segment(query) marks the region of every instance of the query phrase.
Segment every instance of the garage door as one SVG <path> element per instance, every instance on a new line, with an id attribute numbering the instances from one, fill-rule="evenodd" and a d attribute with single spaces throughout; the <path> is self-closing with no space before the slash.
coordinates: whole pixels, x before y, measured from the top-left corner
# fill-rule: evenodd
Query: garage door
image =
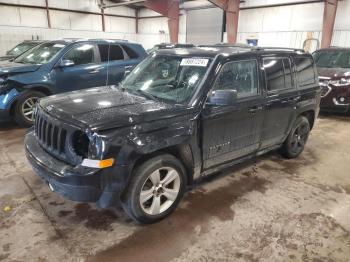
<path id="1" fill-rule="evenodd" d="M 222 10 L 218 8 L 207 8 L 209 9 L 189 10 L 187 13 L 187 42 L 195 44 L 213 44 L 221 42 L 222 32 L 223 14 L 224 14 Z"/>

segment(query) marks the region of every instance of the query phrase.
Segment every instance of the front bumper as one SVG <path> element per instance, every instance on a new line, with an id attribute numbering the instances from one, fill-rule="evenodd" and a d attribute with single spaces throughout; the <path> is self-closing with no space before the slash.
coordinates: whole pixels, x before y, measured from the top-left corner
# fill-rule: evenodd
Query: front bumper
<path id="1" fill-rule="evenodd" d="M 321 100 L 320 107 L 321 111 L 339 112 L 343 112 L 344 113 L 349 112 L 350 108 L 350 85 L 344 86 L 335 86 L 329 85 L 327 86 L 328 90 L 322 98 Z M 343 100 L 345 101 L 340 101 L 341 98 L 345 99 Z"/>
<path id="2" fill-rule="evenodd" d="M 104 170 L 81 167 L 82 166 L 74 167 L 66 164 L 53 157 L 44 150 L 38 143 L 33 131 L 30 131 L 25 138 L 25 146 L 27 159 L 35 171 L 41 179 L 50 185 L 51 189 L 66 198 L 70 200 L 82 202 L 96 202 L 97 205 L 101 207 L 107 207 L 116 205 L 119 201 L 120 190 L 117 186 L 112 187 L 114 181 L 109 181 L 108 185 L 103 178 L 102 180 Z"/>
<path id="3" fill-rule="evenodd" d="M 11 119 L 9 110 L 4 109 L 0 109 L 0 122 L 6 122 L 10 120 Z"/>

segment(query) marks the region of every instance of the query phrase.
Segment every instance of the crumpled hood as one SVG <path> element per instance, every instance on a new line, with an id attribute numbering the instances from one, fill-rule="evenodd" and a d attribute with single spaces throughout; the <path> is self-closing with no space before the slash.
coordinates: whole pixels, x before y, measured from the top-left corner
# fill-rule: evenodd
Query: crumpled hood
<path id="1" fill-rule="evenodd" d="M 323 68 L 319 67 L 317 68 L 318 72 L 318 75 L 321 77 L 328 77 L 331 79 L 339 79 L 343 77 L 350 77 L 350 69 L 344 68 Z"/>
<path id="2" fill-rule="evenodd" d="M 181 105 L 175 105 L 152 100 L 120 90 L 113 86 L 108 87 L 103 87 L 81 90 L 52 96 L 45 98 L 40 101 L 40 106 L 50 114 L 55 117 L 59 118 L 80 126 L 86 126 L 94 130 L 128 126 L 139 123 L 171 117 L 186 113 L 186 107 Z"/>
<path id="3" fill-rule="evenodd" d="M 39 69 L 40 67 L 40 65 L 34 64 L 23 64 L 14 62 L 6 61 L 0 61 L 0 76 L 3 75 L 9 75 L 19 73 L 33 72 Z"/>

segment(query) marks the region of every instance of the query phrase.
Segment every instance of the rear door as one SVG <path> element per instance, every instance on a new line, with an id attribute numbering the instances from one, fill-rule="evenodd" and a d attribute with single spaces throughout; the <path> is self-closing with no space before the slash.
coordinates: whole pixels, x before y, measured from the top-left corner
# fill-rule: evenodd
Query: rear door
<path id="1" fill-rule="evenodd" d="M 264 71 L 265 79 L 265 112 L 263 128 L 261 139 L 261 149 L 263 149 L 283 142 L 286 137 L 295 118 L 296 112 L 296 104 L 300 98 L 298 91 L 296 88 L 295 81 L 294 72 L 291 58 L 287 56 L 280 56 L 278 57 L 264 57 L 262 60 L 262 67 Z"/>
<path id="2" fill-rule="evenodd" d="M 259 78 L 258 63 L 256 58 L 237 61 L 230 61 L 224 64 L 214 84 L 212 91 L 226 89 L 237 90 L 238 98 L 237 103 L 232 106 L 219 106 L 207 105 L 202 114 L 202 124 L 203 168 L 206 169 L 241 157 L 255 152 L 259 148 L 260 137 L 263 120 L 262 99 L 261 90 L 259 86 Z"/>
<path id="3" fill-rule="evenodd" d="M 119 83 L 124 77 L 125 73 L 125 67 L 127 66 L 126 62 L 127 56 L 121 46 L 117 44 L 112 43 L 110 44 L 99 44 L 98 47 L 100 55 L 101 65 L 103 68 L 103 74 L 105 77 L 105 84 L 112 85 Z"/>

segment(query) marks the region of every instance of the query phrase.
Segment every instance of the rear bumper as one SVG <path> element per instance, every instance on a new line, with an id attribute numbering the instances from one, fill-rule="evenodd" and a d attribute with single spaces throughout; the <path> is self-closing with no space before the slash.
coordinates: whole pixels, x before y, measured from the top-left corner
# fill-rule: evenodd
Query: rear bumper
<path id="1" fill-rule="evenodd" d="M 30 131 L 25 138 L 25 148 L 27 158 L 32 167 L 39 177 L 48 184 L 53 191 L 70 200 L 81 202 L 96 202 L 99 207 L 107 207 L 116 205 L 119 201 L 119 196 L 120 194 L 118 188 L 114 186 L 112 190 L 110 186 L 102 184 L 103 170 L 81 167 L 82 166 L 74 167 L 66 164 L 53 157 L 44 150 L 41 147 L 37 141 L 33 131 Z M 112 181 L 110 181 L 112 186 Z"/>

